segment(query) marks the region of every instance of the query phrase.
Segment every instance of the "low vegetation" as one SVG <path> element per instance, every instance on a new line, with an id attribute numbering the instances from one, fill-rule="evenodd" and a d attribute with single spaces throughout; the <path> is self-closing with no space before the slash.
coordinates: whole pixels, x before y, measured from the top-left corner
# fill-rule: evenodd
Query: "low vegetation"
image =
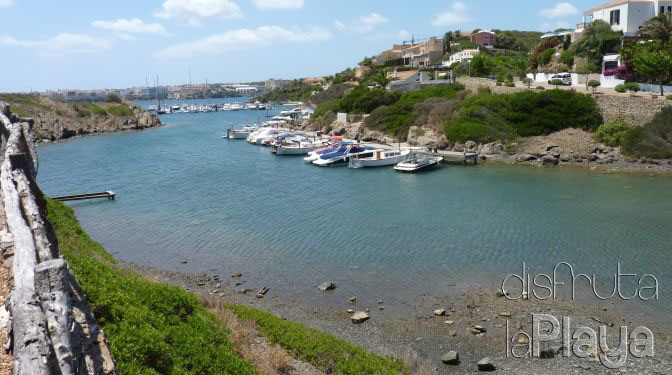
<path id="1" fill-rule="evenodd" d="M 303 83 L 303 80 L 296 80 L 285 86 L 273 89 L 265 94 L 259 99 L 263 102 L 277 102 L 300 101 L 306 101 L 316 92 L 322 91 L 322 86 Z"/>
<path id="2" fill-rule="evenodd" d="M 386 134 L 393 136 L 399 140 L 405 140 L 408 134 L 409 128 L 414 125 L 419 113 L 415 111 L 415 106 L 426 101 L 431 98 L 453 99 L 457 98 L 459 92 L 464 90 L 464 86 L 460 84 L 450 84 L 448 85 L 438 85 L 424 88 L 418 91 L 404 93 L 394 104 L 381 106 L 372 111 L 370 115 L 365 120 L 365 126 L 371 129 L 382 131 Z"/>
<path id="3" fill-rule="evenodd" d="M 663 108 L 660 112 L 655 115 L 652 121 L 643 126 L 630 128 L 625 133 L 621 141 L 621 150 L 626 155 L 634 157 L 642 157 L 659 159 L 668 158 L 672 158 L 672 107 L 667 107 Z"/>
<path id="4" fill-rule="evenodd" d="M 98 243 L 92 240 L 81 228 L 72 209 L 62 203 L 47 199 L 48 218 L 55 230 L 61 252 L 86 296 L 93 312 L 103 328 L 120 374 L 255 374 L 260 370 L 238 356 L 253 358 L 250 344 L 231 340 L 250 340 L 251 331 L 258 330 L 272 344 L 278 344 L 288 352 L 328 374 L 408 374 L 409 370 L 401 360 L 376 355 L 333 336 L 254 308 L 218 302 L 207 299 L 200 301 L 192 294 L 178 287 L 152 282 L 129 270 L 120 268 L 110 254 Z M 276 370 L 286 369 L 292 360 L 283 352 L 273 348 L 265 360 Z M 255 324 L 240 330 L 240 321 Z M 222 308 L 235 313 L 236 317 L 227 316 Z M 231 333 L 232 320 L 236 326 Z"/>
<path id="5" fill-rule="evenodd" d="M 487 142 L 512 139 L 518 136 L 530 136 L 543 135 L 567 128 L 579 128 L 589 130 L 595 130 L 602 122 L 602 116 L 595 102 L 590 96 L 565 90 L 546 90 L 542 91 L 526 91 L 509 94 L 501 94 L 481 93 L 467 99 L 458 105 L 455 116 L 446 123 L 445 134 L 449 141 L 462 142 L 469 140 L 480 142 Z"/>
<path id="6" fill-rule="evenodd" d="M 125 104 L 114 105 L 107 108 L 107 112 L 112 115 L 115 116 L 123 117 L 127 116 L 131 116 L 133 113 L 132 109 L 126 104 L 124 103 Z"/>
<path id="7" fill-rule="evenodd" d="M 624 120 L 620 119 L 616 119 L 602 125 L 598 128 L 593 137 L 598 141 L 603 143 L 608 146 L 613 147 L 620 146 L 624 138 L 626 133 L 630 128 L 630 127 Z"/>
<path id="8" fill-rule="evenodd" d="M 33 110 L 53 111 L 50 107 L 40 102 L 38 95 L 28 94 L 22 94 L 0 93 L 0 101 L 7 101 L 11 106 L 12 112 L 21 117 L 30 117 Z"/>
<path id="9" fill-rule="evenodd" d="M 369 374 L 408 374 L 409 372 L 405 364 L 400 360 L 372 354 L 358 347 L 313 328 L 307 327 L 299 323 L 284 320 L 270 313 L 242 305 L 232 305 L 231 307 L 242 321 L 254 321 L 263 335 L 273 344 L 278 344 L 298 358 L 309 363 L 328 374 L 350 375 Z"/>
<path id="10" fill-rule="evenodd" d="M 227 331 L 215 317 L 204 309 L 193 295 L 177 287 L 151 282 L 129 271 L 120 269 L 101 245 L 89 238 L 79 225 L 72 209 L 59 202 L 48 200 L 48 217 L 55 229 L 61 252 L 87 297 L 93 312 L 104 330 L 120 374 L 253 374 L 252 367 L 235 354 L 227 337 Z"/>

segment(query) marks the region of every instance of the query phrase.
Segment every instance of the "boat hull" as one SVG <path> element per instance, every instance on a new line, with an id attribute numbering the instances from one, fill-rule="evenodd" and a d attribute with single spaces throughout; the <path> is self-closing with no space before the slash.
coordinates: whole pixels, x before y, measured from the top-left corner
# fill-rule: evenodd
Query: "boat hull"
<path id="1" fill-rule="evenodd" d="M 311 147 L 283 147 L 281 146 L 277 148 L 276 154 L 279 155 L 306 155 L 314 149 Z"/>
<path id="2" fill-rule="evenodd" d="M 421 164 L 423 165 L 408 163 L 400 163 L 394 166 L 394 170 L 404 173 L 414 173 L 424 171 L 436 167 L 440 163 L 440 159 L 435 161 L 433 161 L 426 163 Z"/>

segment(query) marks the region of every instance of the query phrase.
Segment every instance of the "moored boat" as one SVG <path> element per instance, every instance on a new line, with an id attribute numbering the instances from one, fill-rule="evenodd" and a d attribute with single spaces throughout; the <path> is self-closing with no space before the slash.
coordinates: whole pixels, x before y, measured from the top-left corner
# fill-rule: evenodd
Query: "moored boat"
<path id="1" fill-rule="evenodd" d="M 440 156 L 435 156 L 431 154 L 427 153 L 415 152 L 410 152 L 405 159 L 394 166 L 394 169 L 400 172 L 412 173 L 430 169 L 438 165 L 444 158 Z"/>

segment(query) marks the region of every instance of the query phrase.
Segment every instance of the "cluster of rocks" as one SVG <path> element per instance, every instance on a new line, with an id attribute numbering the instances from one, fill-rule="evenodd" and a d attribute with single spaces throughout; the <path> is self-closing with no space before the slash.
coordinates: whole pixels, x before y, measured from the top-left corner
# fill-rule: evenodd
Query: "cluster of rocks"
<path id="1" fill-rule="evenodd" d="M 342 136 L 351 139 L 356 139 L 363 142 L 388 143 L 394 143 L 394 139 L 387 136 L 383 133 L 379 131 L 368 129 L 365 127 L 363 122 L 359 122 L 343 124 L 335 122 L 332 126 L 332 130 L 328 134 L 332 136 Z"/>

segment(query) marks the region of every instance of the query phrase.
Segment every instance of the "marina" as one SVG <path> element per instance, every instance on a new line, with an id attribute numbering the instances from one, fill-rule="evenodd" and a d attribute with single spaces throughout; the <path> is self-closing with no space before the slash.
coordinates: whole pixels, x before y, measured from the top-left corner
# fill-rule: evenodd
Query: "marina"
<path id="1" fill-rule="evenodd" d="M 582 266 L 580 271 L 608 282 L 618 259 L 632 273 L 657 275 L 661 284 L 672 282 L 668 224 L 672 219 L 672 181 L 667 177 L 608 174 L 573 168 L 551 169 L 479 163 L 478 167 L 463 167 L 459 152 L 454 164 L 441 164 L 422 174 L 398 173 L 392 166 L 357 168 L 308 166 L 301 156 L 271 154 L 271 147 L 253 146 L 243 139 L 227 141 L 221 138 L 232 123 L 251 124 L 258 122 L 255 110 L 222 112 L 164 115 L 164 127 L 139 132 L 89 137 L 40 146 L 40 185 L 47 195 L 62 195 L 72 191 L 114 191 L 118 197 L 113 201 L 97 200 L 70 202 L 86 231 L 122 261 L 172 270 L 200 273 L 216 268 L 219 275 L 243 272 L 251 285 L 268 285 L 276 295 L 302 299 L 306 303 L 339 305 L 353 294 L 362 300 L 385 298 L 387 315 L 411 306 L 414 298 L 425 293 L 443 295 L 476 285 L 493 286 L 509 273 L 519 272 L 523 260 L 531 268 L 545 271 L 562 261 Z M 636 306 L 663 315 L 670 313 L 670 291 L 662 288 L 660 299 Z M 331 294 L 316 293 L 314 285 L 329 279 L 340 286 Z M 333 137 L 329 141 L 347 143 L 343 138 Z M 646 256 L 632 249 L 647 249 Z M 398 144 L 385 146 L 394 151 Z"/>

